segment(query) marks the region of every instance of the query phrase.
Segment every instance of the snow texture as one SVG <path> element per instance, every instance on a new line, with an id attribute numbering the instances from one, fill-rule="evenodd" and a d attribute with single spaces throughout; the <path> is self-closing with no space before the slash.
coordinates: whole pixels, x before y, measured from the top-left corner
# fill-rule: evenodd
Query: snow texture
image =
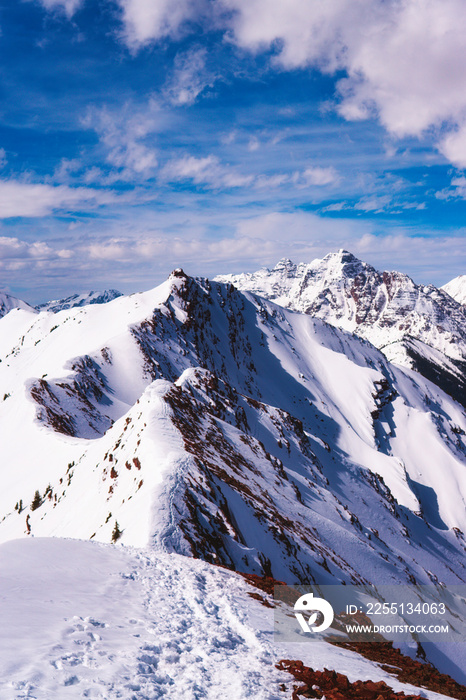
<path id="1" fill-rule="evenodd" d="M 420 690 L 400 683 L 376 665 L 351 652 L 317 642 L 307 645 L 274 645 L 271 633 L 270 611 L 248 595 L 252 589 L 238 574 L 177 555 L 68 540 L 34 538 L 0 545 L 0 569 L 2 577 L 0 644 L 0 697 L 4 700 L 98 699 L 153 700 L 198 700 L 241 700 L 253 697 L 259 700 L 290 700 L 294 678 L 274 668 L 277 661 L 297 653 L 316 669 L 337 667 L 352 680 L 383 680 L 397 690 L 416 695 Z M 443 696 L 422 689 L 422 695 L 431 700 L 443 700 Z"/>

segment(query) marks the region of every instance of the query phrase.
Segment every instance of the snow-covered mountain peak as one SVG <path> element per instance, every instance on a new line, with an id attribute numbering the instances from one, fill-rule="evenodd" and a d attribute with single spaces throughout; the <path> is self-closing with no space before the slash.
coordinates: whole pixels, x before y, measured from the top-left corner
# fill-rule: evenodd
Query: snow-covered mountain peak
<path id="1" fill-rule="evenodd" d="M 285 273 L 289 276 L 293 276 L 296 272 L 297 267 L 291 260 L 287 258 L 283 258 L 272 268 L 272 272 L 281 272 Z"/>
<path id="2" fill-rule="evenodd" d="M 100 291 L 92 291 L 80 294 L 76 293 L 65 298 L 57 300 L 53 300 L 40 304 L 35 308 L 39 311 L 47 311 L 55 313 L 72 308 L 95 304 L 105 304 L 121 296 L 122 293 L 114 289 Z"/>
<path id="3" fill-rule="evenodd" d="M 34 312 L 34 308 L 24 301 L 8 294 L 0 291 L 0 319 L 13 309 L 20 309 Z"/>
<path id="4" fill-rule="evenodd" d="M 466 305 L 466 275 L 460 275 L 440 288 L 445 291 L 454 299 L 461 304 Z"/>
<path id="5" fill-rule="evenodd" d="M 322 260 L 316 260 L 313 262 L 317 263 L 319 262 L 329 267 L 333 265 L 340 264 L 343 266 L 346 265 L 351 265 L 362 266 L 364 263 L 350 252 L 345 249 L 340 249 L 336 252 L 331 252 L 325 256 Z"/>
<path id="6" fill-rule="evenodd" d="M 234 284 L 238 289 L 249 291 L 272 300 L 281 306 L 318 317 L 333 325 L 354 333 L 368 340 L 383 351 L 390 360 L 424 373 L 430 379 L 436 382 L 463 403 L 466 395 L 466 309 L 443 290 L 430 285 L 417 285 L 408 275 L 398 272 L 381 272 L 342 249 L 323 258 L 294 266 L 295 272 L 290 274 L 285 266 L 280 264 L 271 270 L 262 269 L 254 273 L 218 276 L 217 280 Z"/>
<path id="7" fill-rule="evenodd" d="M 169 278 L 182 278 L 187 279 L 188 276 L 186 274 L 182 268 L 176 268 L 170 273 Z"/>

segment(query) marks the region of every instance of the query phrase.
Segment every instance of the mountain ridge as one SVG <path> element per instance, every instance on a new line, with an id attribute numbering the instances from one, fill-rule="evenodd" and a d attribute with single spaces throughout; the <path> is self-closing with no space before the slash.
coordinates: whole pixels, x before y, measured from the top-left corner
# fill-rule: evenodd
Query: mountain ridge
<path id="1" fill-rule="evenodd" d="M 88 498 L 98 497 L 102 505 L 87 509 L 97 513 L 95 525 L 87 524 L 79 536 L 90 537 L 97 530 L 104 541 L 109 541 L 115 517 L 129 538 L 132 507 L 125 517 L 106 504 L 128 499 L 148 504 L 148 491 L 174 484 L 165 492 L 169 503 L 177 502 L 181 512 L 166 510 L 167 520 L 155 527 L 160 541 L 176 530 L 177 542 L 169 546 L 201 552 L 203 558 L 224 556 L 224 564 L 236 566 L 252 542 L 240 531 L 234 511 L 247 496 L 248 480 L 257 481 L 251 523 L 268 508 L 260 495 L 266 486 L 254 463 L 280 485 L 265 523 L 283 520 L 282 532 L 272 533 L 265 560 L 253 553 L 249 570 L 256 574 L 267 569 L 266 559 L 276 558 L 274 573 L 279 579 L 294 567 L 292 554 L 282 555 L 297 537 L 286 521 L 311 495 L 309 481 L 321 490 L 322 516 L 332 501 L 337 523 L 342 520 L 362 543 L 371 532 L 360 524 L 371 519 L 367 510 L 347 516 L 326 482 L 336 469 L 341 476 L 354 470 L 372 499 L 378 488 L 389 510 L 411 508 L 414 528 L 432 526 L 445 534 L 452 526 L 464 529 L 452 484 L 436 506 L 424 495 L 422 483 L 441 491 L 435 472 L 421 467 L 424 451 L 410 457 L 421 428 L 432 455 L 449 449 L 441 488 L 445 488 L 448 473 L 464 460 L 464 417 L 430 382 L 416 383 L 414 374 L 394 368 L 368 343 L 310 316 L 294 313 L 221 284 L 187 277 L 179 270 L 156 290 L 116 301 L 110 318 L 102 304 L 61 312 L 53 317 L 30 316 L 29 326 L 16 328 L 22 342 L 1 358 L 3 381 L 11 373 L 24 378 L 28 401 L 14 391 L 2 404 L 4 455 L 16 453 L 6 435 L 13 430 L 10 412 L 24 411 L 24 425 L 35 426 L 29 440 L 37 453 L 53 443 L 64 461 L 49 471 L 50 490 L 40 487 L 42 504 L 28 515 L 33 534 L 46 534 L 54 521 L 54 533 L 74 531 L 73 517 L 64 531 L 68 503 L 83 501 L 83 492 L 70 499 L 76 479 L 84 485 L 98 479 Z M 12 505 L 1 531 L 18 537 L 25 529 L 24 518 L 14 520 Z M 137 535 L 137 519 L 134 544 L 146 543 L 152 529 L 148 521 Z M 186 464 L 208 488 L 193 486 L 183 470 Z M 290 513 L 281 512 L 279 493 L 290 491 Z M 316 561 L 321 576 L 327 576 L 322 557 L 308 551 L 309 563 Z M 329 528 L 328 557 L 334 557 L 333 523 L 319 525 Z M 221 554 L 222 527 L 230 532 L 228 548 Z M 155 452 L 161 455 L 159 469 L 146 471 Z M 208 512 L 217 514 L 209 526 L 191 525 L 209 521 Z M 6 316 L 2 322 L 5 329 L 17 319 Z M 15 500 L 29 501 L 19 488 Z M 340 561 L 334 571 L 351 571 Z M 196 518 L 189 511 L 194 501 Z"/>
<path id="2" fill-rule="evenodd" d="M 431 285 L 418 285 L 406 274 L 395 272 L 379 272 L 347 251 L 342 249 L 307 264 L 301 262 L 297 265 L 285 258 L 271 270 L 264 268 L 255 273 L 216 276 L 216 280 L 234 284 L 240 289 L 266 297 L 285 307 L 318 317 L 338 327 L 361 336 L 383 351 L 389 361 L 417 370 L 446 390 L 466 407 L 466 309 L 446 292 Z"/>
<path id="3" fill-rule="evenodd" d="M 0 435 L 1 453 L 0 543 L 20 537 L 69 537 L 109 542 L 183 555 L 259 576 L 267 575 L 292 583 L 374 583 L 454 585 L 466 583 L 465 498 L 466 417 L 460 406 L 437 386 L 413 370 L 392 365 L 370 342 L 315 317 L 293 311 L 228 284 L 190 277 L 179 268 L 158 288 L 103 304 L 88 305 L 51 314 L 19 309 L 0 319 Z"/>
<path id="4" fill-rule="evenodd" d="M 441 287 L 445 291 L 453 298 L 460 303 L 464 305 L 466 304 L 466 275 L 460 275 Z"/>

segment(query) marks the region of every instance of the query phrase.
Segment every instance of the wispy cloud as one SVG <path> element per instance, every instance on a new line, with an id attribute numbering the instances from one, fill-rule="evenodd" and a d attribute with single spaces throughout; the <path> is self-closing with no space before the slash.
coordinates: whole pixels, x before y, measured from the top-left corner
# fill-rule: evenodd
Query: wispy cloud
<path id="1" fill-rule="evenodd" d="M 84 0 L 40 0 L 40 3 L 49 11 L 64 11 L 66 15 L 70 18 L 74 15 L 77 10 L 84 4 Z"/>
<path id="2" fill-rule="evenodd" d="M 250 175 L 243 175 L 230 166 L 222 164 L 216 156 L 211 155 L 201 158 L 197 158 L 193 156 L 186 156 L 182 158 L 173 160 L 166 164 L 161 173 L 161 178 L 171 182 L 191 180 L 195 185 L 205 185 L 214 189 L 221 188 L 232 188 L 243 187 L 251 184 L 254 180 L 254 176 Z"/>
<path id="3" fill-rule="evenodd" d="M 372 212 L 376 213 L 384 211 L 392 204 L 392 197 L 388 195 L 372 195 L 374 196 L 363 197 L 354 205 L 354 209 L 361 211 L 368 212 Z"/>
<path id="4" fill-rule="evenodd" d="M 102 145 L 107 163 L 119 170 L 119 178 L 124 179 L 131 179 L 137 176 L 144 178 L 151 177 L 154 173 L 158 163 L 156 149 L 149 137 L 157 131 L 160 113 L 159 107 L 156 101 L 151 99 L 143 109 L 128 103 L 120 110 L 111 111 L 107 109 L 95 110 L 90 110 L 84 121 L 84 125 L 95 130 Z"/>
<path id="5" fill-rule="evenodd" d="M 435 197 L 440 200 L 446 200 L 458 198 L 461 199 L 466 199 L 466 176 L 456 176 L 451 179 L 451 183 L 450 187 L 445 188 L 435 193 Z"/>
<path id="6" fill-rule="evenodd" d="M 4 219 L 15 217 L 42 217 L 61 210 L 75 211 L 84 208 L 94 208 L 101 205 L 114 203 L 119 200 L 116 194 L 106 190 L 80 187 L 73 188 L 63 185 L 54 186 L 41 183 L 37 184 L 15 180 L 5 180 L 0 180 L 0 218 Z"/>
<path id="7" fill-rule="evenodd" d="M 335 168 L 331 167 L 327 167 L 313 166 L 305 169 L 298 179 L 301 179 L 306 185 L 321 186 L 331 185 L 336 183 L 341 179 Z"/>
<path id="8" fill-rule="evenodd" d="M 161 171 L 161 178 L 171 182 L 189 180 L 198 185 L 203 185 L 216 189 L 247 187 L 251 186 L 258 190 L 274 189 L 288 183 L 301 188 L 308 187 L 323 187 L 337 183 L 340 179 L 338 172 L 332 167 L 310 167 L 301 172 L 262 174 L 244 174 L 238 171 L 235 167 L 221 163 L 218 157 L 211 155 L 204 157 L 186 156 L 168 162 Z"/>
<path id="9" fill-rule="evenodd" d="M 216 77 L 206 66 L 207 49 L 203 48 L 197 48 L 176 56 L 174 63 L 174 68 L 167 80 L 163 90 L 163 94 L 170 104 L 175 106 L 192 105 L 198 97 L 205 89 L 214 85 Z"/>
<path id="10" fill-rule="evenodd" d="M 28 277 L 29 301 L 42 301 L 49 297 L 94 287 L 98 278 L 100 286 L 110 286 L 129 292 L 150 288 L 161 282 L 174 267 L 182 266 L 188 274 L 214 275 L 225 272 L 251 271 L 265 265 L 272 266 L 282 257 L 307 262 L 339 248 L 347 248 L 379 269 L 397 269 L 408 272 L 419 282 L 442 284 L 461 272 L 466 264 L 466 250 L 460 234 L 439 236 L 426 230 L 413 236 L 413 230 L 396 228 L 380 236 L 373 222 L 347 218 L 330 219 L 310 212 L 272 212 L 252 216 L 228 208 L 222 211 L 197 213 L 186 227 L 186 211 L 167 209 L 164 215 L 142 220 L 107 223 L 84 221 L 68 228 L 66 234 L 43 240 L 24 240 L 6 235 L 0 238 L 0 268 L 2 284 L 16 285 L 18 278 Z M 213 229 L 217 231 L 216 237 L 211 235 Z"/>
<path id="11" fill-rule="evenodd" d="M 338 84 L 335 107 L 346 120 L 360 120 L 376 117 L 394 137 L 421 136 L 430 128 L 439 129 L 438 147 L 445 156 L 458 166 L 466 167 L 466 74 L 463 68 L 466 58 L 466 18 L 463 0 L 388 2 L 381 0 L 304 3 L 300 0 L 217 0 L 210 3 L 197 0 L 117 0 L 121 8 L 125 41 L 134 49 L 165 37 L 175 38 L 192 21 L 203 22 L 207 30 L 220 28 L 241 47 L 255 53 L 273 47 L 273 61 L 283 69 L 315 67 L 326 73 L 347 72 Z M 198 86 L 179 91 L 180 99 L 192 100 Z M 44 2 L 74 5 L 77 0 L 43 0 Z"/>

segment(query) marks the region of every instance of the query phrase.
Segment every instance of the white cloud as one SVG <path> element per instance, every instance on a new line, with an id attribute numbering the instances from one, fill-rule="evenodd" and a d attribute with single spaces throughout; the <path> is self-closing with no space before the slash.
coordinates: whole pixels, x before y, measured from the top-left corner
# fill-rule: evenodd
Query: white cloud
<path id="1" fill-rule="evenodd" d="M 343 71 L 347 75 L 337 83 L 336 108 L 345 119 L 358 120 L 377 117 L 390 134 L 395 137 L 422 136 L 431 129 L 442 153 L 455 165 L 466 168 L 466 41 L 466 14 L 462 0 L 286 0 L 177 0 L 114 0 L 120 7 L 123 27 L 122 36 L 129 47 L 134 50 L 165 38 L 178 39 L 196 23 L 204 23 L 206 29 L 223 29 L 231 40 L 244 49 L 254 52 L 273 49 L 273 62 L 284 70 L 310 67 L 332 74 Z M 166 95 L 173 104 L 192 104 L 205 87 L 215 79 L 205 73 L 205 55 L 199 50 L 179 58 L 171 81 L 166 88 Z M 117 162 L 131 161 L 143 170 L 153 167 L 156 153 L 136 139 L 125 149 L 113 148 L 113 158 Z M 62 9 L 71 17 L 85 0 L 40 0 L 47 9 Z"/>
<path id="2" fill-rule="evenodd" d="M 45 241 L 39 241 L 27 242 L 14 237 L 8 237 L 4 236 L 0 238 L 0 270 L 15 271 L 26 267 L 40 269 L 46 264 L 53 265 L 61 261 L 71 261 L 74 252 L 68 249 L 55 248 Z"/>
<path id="3" fill-rule="evenodd" d="M 451 163 L 460 168 L 466 168 L 466 121 L 458 128 L 452 131 L 442 139 L 439 145 L 439 149 Z"/>
<path id="4" fill-rule="evenodd" d="M 161 175 L 162 179 L 173 182 L 178 181 L 190 180 L 195 184 L 205 185 L 214 189 L 221 188 L 234 188 L 246 186 L 252 184 L 254 180 L 254 176 L 250 175 L 243 175 L 230 166 L 222 164 L 217 157 L 210 155 L 203 158 L 197 158 L 193 156 L 186 156 L 182 158 L 170 161 L 163 169 Z"/>
<path id="5" fill-rule="evenodd" d="M 277 173 L 277 174 L 268 176 L 266 175 L 261 175 L 256 178 L 254 182 L 254 187 L 259 190 L 274 189 L 286 183 L 290 182 L 290 176 L 284 173 Z"/>
<path id="6" fill-rule="evenodd" d="M 316 166 L 307 168 L 302 174 L 302 178 L 307 185 L 320 186 L 324 186 L 337 183 L 340 178 L 338 173 L 334 167 L 322 167 Z"/>
<path id="7" fill-rule="evenodd" d="M 169 161 L 161 171 L 161 179 L 171 182 L 177 181 L 190 180 L 195 184 L 204 185 L 216 189 L 247 187 L 253 187 L 260 190 L 273 189 L 286 184 L 292 184 L 301 188 L 313 186 L 321 187 L 337 183 L 341 177 L 333 167 L 309 167 L 304 171 L 291 174 L 282 172 L 269 175 L 264 174 L 254 175 L 241 173 L 231 166 L 223 164 L 216 156 L 210 155 L 205 157 L 198 158 L 193 156 L 186 156 L 182 158 Z"/>
<path id="8" fill-rule="evenodd" d="M 466 177 L 462 176 L 458 176 L 451 179 L 451 186 L 435 193 L 436 198 L 442 200 L 457 198 L 466 199 Z"/>
<path id="9" fill-rule="evenodd" d="M 61 209 L 74 210 L 85 207 L 87 208 L 116 202 L 118 198 L 115 194 L 107 191 L 81 187 L 73 188 L 62 185 L 54 186 L 47 184 L 36 184 L 12 180 L 0 180 L 0 218 L 21 217 L 39 217 L 46 216 Z"/>
<path id="10" fill-rule="evenodd" d="M 419 136 L 429 128 L 459 127 L 441 142 L 440 148 L 447 158 L 462 167 L 466 167 L 466 73 L 463 68 L 466 61 L 466 14 L 463 0 L 337 0 L 327 2 L 290 0 L 217 0 L 223 7 L 233 12 L 230 28 L 234 40 L 242 47 L 256 52 L 273 46 L 278 47 L 275 60 L 284 69 L 311 66 L 327 72 L 345 70 L 348 76 L 338 84 L 339 111 L 345 119 L 364 119 L 376 114 L 389 132 L 398 137 L 410 135 Z"/>
<path id="11" fill-rule="evenodd" d="M 165 37 L 175 38 L 179 33 L 183 24 L 197 15 L 199 0 L 117 0 L 122 12 L 122 18 L 124 25 L 124 38 L 129 47 L 136 50 L 142 46 Z"/>
<path id="12" fill-rule="evenodd" d="M 84 0 L 40 0 L 41 4 L 49 11 L 58 10 L 64 11 L 70 19 L 74 14 L 83 4 Z"/>
<path id="13" fill-rule="evenodd" d="M 159 108 L 154 100 L 150 100 L 147 106 L 141 110 L 128 103 L 121 111 L 113 113 L 105 109 L 90 112 L 85 120 L 85 125 L 95 130 L 99 136 L 100 141 L 105 149 L 107 162 L 120 170 L 120 178 L 126 179 L 138 176 L 145 178 L 152 176 L 157 165 L 157 153 L 155 148 L 147 143 L 148 137 L 157 131 L 160 115 Z"/>
<path id="14" fill-rule="evenodd" d="M 373 195 L 361 198 L 354 206 L 354 209 L 366 212 L 372 212 L 376 213 L 381 212 L 387 209 L 391 205 L 392 201 L 391 196 L 387 195 Z"/>
<path id="15" fill-rule="evenodd" d="M 124 40 L 132 50 L 166 38 L 177 39 L 195 23 L 203 22 L 207 29 L 223 29 L 231 41 L 251 52 L 273 49 L 273 62 L 284 70 L 311 67 L 327 73 L 345 72 L 346 76 L 338 81 L 335 107 L 346 120 L 360 120 L 376 116 L 393 137 L 419 136 L 432 132 L 442 154 L 458 167 L 466 167 L 466 33 L 466 14 L 463 0 L 286 0 L 122 0 L 114 0 L 120 6 Z M 213 79 L 204 73 L 204 54 L 200 51 L 179 59 L 171 82 L 165 90 L 172 104 L 191 104 Z M 131 169 L 150 169 L 155 162 L 155 152 L 135 139 L 125 148 L 112 147 L 114 162 L 132 161 Z M 40 0 L 47 9 L 62 8 L 70 17 L 84 0 Z"/>
<path id="16" fill-rule="evenodd" d="M 179 55 L 175 58 L 173 74 L 167 82 L 163 91 L 166 98 L 172 105 L 177 106 L 190 105 L 194 103 L 199 95 L 208 87 L 212 87 L 215 81 L 215 76 L 208 71 L 206 67 L 206 58 L 207 52 L 205 48 L 191 50 L 184 54 Z"/>
<path id="17" fill-rule="evenodd" d="M 325 207 L 323 207 L 321 211 L 326 212 L 335 212 L 350 208 L 346 202 L 343 202 L 339 201 L 341 202 L 336 202 L 329 205 Z"/>
<path id="18" fill-rule="evenodd" d="M 172 268 L 182 266 L 188 274 L 213 276 L 223 272 L 253 271 L 264 265 L 273 266 L 280 258 L 288 257 L 297 262 L 308 262 L 340 248 L 346 248 L 379 269 L 396 269 L 407 272 L 417 281 L 442 284 L 463 271 L 466 264 L 466 250 L 463 237 L 450 235 L 438 236 L 435 232 L 422 230 L 422 235 L 414 236 L 412 230 L 396 228 L 396 234 L 376 235 L 376 226 L 373 222 L 352 218 L 326 218 L 310 212 L 276 212 L 255 215 L 227 207 L 223 211 L 187 212 L 183 208 L 150 215 L 135 211 L 133 220 L 82 221 L 63 230 L 61 235 L 30 242 L 7 236 L 0 237 L 0 268 L 2 283 L 9 285 L 18 292 L 18 286 L 26 286 L 38 302 L 95 287 L 95 279 L 103 287 L 116 287 L 127 293 L 152 287 L 164 280 Z M 211 235 L 213 228 L 218 233 L 215 237 Z"/>

